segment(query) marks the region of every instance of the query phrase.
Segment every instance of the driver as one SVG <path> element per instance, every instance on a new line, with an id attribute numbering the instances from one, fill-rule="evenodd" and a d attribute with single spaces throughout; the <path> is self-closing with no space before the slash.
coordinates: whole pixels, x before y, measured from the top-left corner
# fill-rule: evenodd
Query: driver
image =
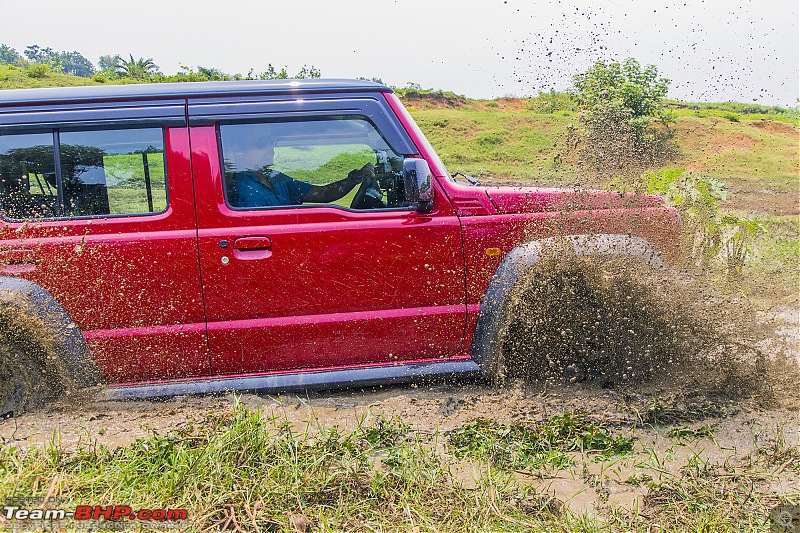
<path id="1" fill-rule="evenodd" d="M 235 163 L 239 171 L 234 174 L 235 192 L 238 207 L 254 207 L 296 205 L 306 202 L 317 203 L 330 203 L 343 197 L 357 185 L 366 180 L 375 179 L 374 164 L 368 163 L 359 169 L 351 171 L 344 179 L 322 186 L 314 185 L 294 179 L 269 167 L 273 164 L 275 140 L 267 140 L 235 154 Z"/>

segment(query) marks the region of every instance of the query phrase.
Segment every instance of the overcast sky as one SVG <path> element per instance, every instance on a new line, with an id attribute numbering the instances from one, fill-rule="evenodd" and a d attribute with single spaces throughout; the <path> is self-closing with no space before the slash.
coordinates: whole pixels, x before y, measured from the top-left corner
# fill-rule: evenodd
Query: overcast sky
<path id="1" fill-rule="evenodd" d="M 230 73 L 266 70 L 268 62 L 296 73 L 304 64 L 319 67 L 324 77 L 378 77 L 388 84 L 404 87 L 410 81 L 427 88 L 450 90 L 475 98 L 534 95 L 540 91 L 568 88 L 572 76 L 598 61 L 634 57 L 644 64 L 656 64 L 661 75 L 672 79 L 669 97 L 689 101 L 734 101 L 795 106 L 800 98 L 800 41 L 798 0 L 678 0 L 674 2 L 641 0 L 592 1 L 444 0 L 227 1 L 192 1 L 146 0 L 128 1 L 0 0 L 3 23 L 0 41 L 21 51 L 32 44 L 81 53 L 96 64 L 99 55 L 132 53 L 136 57 L 153 58 L 164 73 L 175 73 L 181 65 L 215 67 Z"/>

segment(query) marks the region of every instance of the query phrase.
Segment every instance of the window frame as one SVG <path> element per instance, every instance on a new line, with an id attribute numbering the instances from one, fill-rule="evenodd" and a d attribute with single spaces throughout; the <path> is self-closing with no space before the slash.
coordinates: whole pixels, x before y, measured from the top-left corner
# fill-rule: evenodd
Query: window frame
<path id="1" fill-rule="evenodd" d="M 40 217 L 12 218 L 7 216 L 2 204 L 2 198 L 0 198 L 0 220 L 11 223 L 40 222 L 74 220 L 115 219 L 133 217 L 137 218 L 162 215 L 170 209 L 169 172 L 166 131 L 168 126 L 163 124 L 141 123 L 137 124 L 98 124 L 83 126 L 76 125 L 59 128 L 51 128 L 45 131 L 38 128 L 8 132 L 3 136 L 11 136 L 40 133 L 51 133 L 54 152 L 54 163 L 57 193 L 57 207 L 60 215 L 50 217 Z M 64 214 L 65 207 L 61 163 L 61 145 L 60 134 L 76 132 L 143 129 L 160 129 L 163 149 L 165 198 L 165 208 L 159 211 L 128 213 L 69 216 Z"/>
<path id="2" fill-rule="evenodd" d="M 229 201 L 228 188 L 225 170 L 225 163 L 222 144 L 221 130 L 220 126 L 227 125 L 264 124 L 314 122 L 345 120 L 359 120 L 368 123 L 384 141 L 388 147 L 404 158 L 415 154 L 408 154 L 398 153 L 381 130 L 367 115 L 344 113 L 332 115 L 318 116 L 290 116 L 254 119 L 236 118 L 220 118 L 214 122 L 217 144 L 223 194 L 223 200 L 227 208 L 236 212 L 251 212 L 293 209 L 333 208 L 352 213 L 393 212 L 407 212 L 416 210 L 412 206 L 402 207 L 391 207 L 364 209 L 354 209 L 350 207 L 332 203 L 317 203 L 270 206 L 246 207 L 233 206 Z"/>

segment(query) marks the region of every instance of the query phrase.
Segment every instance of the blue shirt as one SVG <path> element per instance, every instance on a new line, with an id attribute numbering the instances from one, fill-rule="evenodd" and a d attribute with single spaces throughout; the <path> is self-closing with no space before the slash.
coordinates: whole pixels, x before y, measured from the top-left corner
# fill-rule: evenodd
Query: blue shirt
<path id="1" fill-rule="evenodd" d="M 280 172 L 270 169 L 265 173 L 271 183 L 271 188 L 264 185 L 256 174 L 246 171 L 237 173 L 235 178 L 237 203 L 237 207 L 257 207 L 291 205 L 300 205 L 311 187 L 311 184 L 296 180 Z"/>

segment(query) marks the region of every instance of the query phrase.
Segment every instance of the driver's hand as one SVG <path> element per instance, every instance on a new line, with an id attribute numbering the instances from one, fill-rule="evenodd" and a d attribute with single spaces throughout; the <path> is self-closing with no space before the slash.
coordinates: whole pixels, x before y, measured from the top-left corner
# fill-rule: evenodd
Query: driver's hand
<path id="1" fill-rule="evenodd" d="M 349 174 L 352 178 L 357 178 L 362 181 L 375 178 L 375 166 L 371 163 L 366 163 L 361 169 L 355 170 Z"/>

